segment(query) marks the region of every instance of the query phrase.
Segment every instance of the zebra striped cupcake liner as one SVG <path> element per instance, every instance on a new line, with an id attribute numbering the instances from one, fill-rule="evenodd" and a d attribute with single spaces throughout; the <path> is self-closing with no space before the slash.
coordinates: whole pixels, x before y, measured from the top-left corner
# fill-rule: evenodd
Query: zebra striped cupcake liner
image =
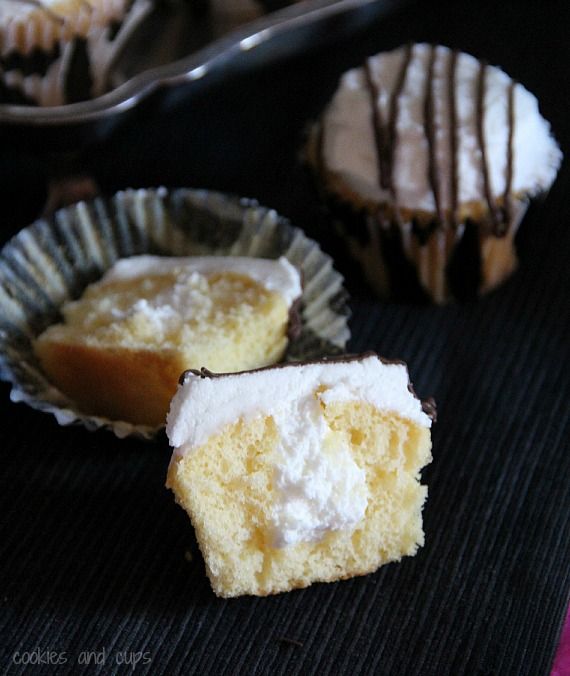
<path id="1" fill-rule="evenodd" d="M 514 240 L 520 224 L 528 208 L 528 202 L 522 201 L 513 207 L 514 215 L 508 230 L 503 236 L 497 236 L 487 228 L 470 220 L 454 225 L 439 225 L 423 235 L 412 221 L 385 223 L 370 215 L 361 214 L 361 228 L 347 227 L 346 219 L 336 222 L 341 235 L 346 239 L 351 255 L 360 265 L 371 287 L 381 297 L 414 302 L 432 302 L 443 304 L 452 300 L 469 301 L 495 288 L 509 277 L 518 266 Z"/>

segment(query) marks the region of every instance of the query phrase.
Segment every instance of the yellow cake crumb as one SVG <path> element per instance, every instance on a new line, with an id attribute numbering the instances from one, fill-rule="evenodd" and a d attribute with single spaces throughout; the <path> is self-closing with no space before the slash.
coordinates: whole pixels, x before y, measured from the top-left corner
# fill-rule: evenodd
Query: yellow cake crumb
<path id="1" fill-rule="evenodd" d="M 348 448 L 355 463 L 365 474 L 368 501 L 364 515 L 353 529 L 330 531 L 320 540 L 279 547 L 275 545 L 272 530 L 272 508 L 279 498 L 275 484 L 275 468 L 279 461 L 278 452 L 279 432 L 272 415 L 259 415 L 251 419 L 241 419 L 228 425 L 197 448 L 174 455 L 168 472 L 167 485 L 191 518 L 214 592 L 223 598 L 246 594 L 267 595 L 307 586 L 317 581 L 328 582 L 373 572 L 381 565 L 415 553 L 424 541 L 422 526 L 422 509 L 428 489 L 420 483 L 420 471 L 431 459 L 430 429 L 390 412 L 382 411 L 367 403 L 350 401 L 325 405 L 320 402 L 327 427 L 327 440 L 333 448 L 340 445 Z"/>
<path id="2" fill-rule="evenodd" d="M 89 286 L 79 300 L 67 303 L 62 308 L 64 322 L 50 327 L 35 340 L 34 349 L 42 368 L 52 383 L 73 400 L 84 412 L 139 424 L 158 426 L 163 424 L 180 375 L 186 369 L 204 366 L 213 370 L 236 371 L 273 364 L 282 358 L 288 342 L 289 305 L 282 295 L 245 275 L 222 270 L 201 274 L 174 267 L 165 272 L 111 280 Z"/>

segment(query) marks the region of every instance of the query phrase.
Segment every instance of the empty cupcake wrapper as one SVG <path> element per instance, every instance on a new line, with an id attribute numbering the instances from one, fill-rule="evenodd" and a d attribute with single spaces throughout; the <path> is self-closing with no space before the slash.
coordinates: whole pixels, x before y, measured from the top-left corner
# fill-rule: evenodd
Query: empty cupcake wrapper
<path id="1" fill-rule="evenodd" d="M 274 211 L 260 206 L 254 201 L 202 190 L 158 189 L 121 191 L 111 198 L 99 198 L 60 210 L 50 220 L 40 220 L 23 230 L 7 243 L 0 254 L 0 378 L 12 384 L 11 399 L 55 415 L 60 424 L 81 423 L 91 430 L 103 427 L 111 430 L 120 438 L 131 434 L 151 439 L 159 430 L 83 414 L 75 409 L 73 403 L 49 383 L 41 371 L 32 349 L 32 340 L 48 326 L 60 319 L 59 309 L 65 301 L 79 297 L 86 286 L 100 277 L 117 259 L 145 253 L 172 256 L 219 255 L 276 258 L 283 255 L 302 272 L 304 284 L 301 306 L 301 336 L 289 346 L 286 360 L 310 359 L 342 353 L 349 338 L 347 296 L 341 275 L 334 270 L 331 258 L 322 252 L 319 246 Z"/>

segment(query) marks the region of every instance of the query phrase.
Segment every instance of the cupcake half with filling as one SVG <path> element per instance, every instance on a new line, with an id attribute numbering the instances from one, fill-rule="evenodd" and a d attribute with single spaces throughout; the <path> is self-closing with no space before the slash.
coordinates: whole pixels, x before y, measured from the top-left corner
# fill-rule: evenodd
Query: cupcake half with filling
<path id="1" fill-rule="evenodd" d="M 117 57 L 133 33 L 154 6 L 154 0 L 1 0 L 0 5 L 0 103 L 53 106 L 89 99 L 101 95 L 108 89 L 110 72 Z"/>
<path id="2" fill-rule="evenodd" d="M 422 510 L 428 489 L 421 482 L 420 471 L 431 459 L 431 425 L 436 411 L 432 401 L 422 403 L 413 393 L 405 364 L 385 361 L 373 353 L 356 356 L 290 364 L 237 374 L 214 374 L 208 371 L 189 371 L 183 376 L 167 417 L 167 433 L 174 450 L 166 482 L 191 518 L 214 592 L 219 596 L 266 595 L 307 586 L 318 581 L 329 582 L 374 572 L 381 565 L 415 554 L 424 541 Z"/>
<path id="3" fill-rule="evenodd" d="M 441 46 L 414 44 L 368 58 L 362 66 L 344 73 L 334 96 L 312 131 L 307 153 L 337 224 L 375 291 L 387 298 L 444 302 L 452 298 L 471 299 L 497 286 L 516 268 L 513 240 L 530 198 L 548 190 L 555 179 L 562 157 L 547 121 L 540 114 L 536 97 L 498 68 L 465 54 Z"/>
<path id="4" fill-rule="evenodd" d="M 163 426 L 181 372 L 204 365 L 213 370 L 237 371 L 277 363 L 283 356 L 297 326 L 296 307 L 302 292 L 299 271 L 284 258 L 272 260 L 243 257 L 213 256 L 180 258 L 143 255 L 119 260 L 105 274 L 101 280 L 89 285 L 79 300 L 67 302 L 62 308 L 63 322 L 50 326 L 34 340 L 33 349 L 49 381 L 65 394 L 85 413 L 147 426 Z"/>

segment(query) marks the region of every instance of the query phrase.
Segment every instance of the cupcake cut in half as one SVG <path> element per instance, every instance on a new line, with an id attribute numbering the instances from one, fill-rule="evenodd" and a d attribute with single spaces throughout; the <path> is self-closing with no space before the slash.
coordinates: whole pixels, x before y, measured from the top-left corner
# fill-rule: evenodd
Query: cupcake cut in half
<path id="1" fill-rule="evenodd" d="M 465 54 L 440 46 L 417 44 L 372 56 L 361 67 L 345 72 L 333 97 L 312 132 L 307 153 L 342 232 L 370 282 L 380 295 L 396 298 L 444 302 L 453 297 L 467 300 L 493 288 L 509 275 L 517 265 L 513 239 L 530 197 L 549 189 L 556 176 L 562 155 L 547 123 L 540 114 L 536 97 L 498 68 Z"/>
<path id="2" fill-rule="evenodd" d="M 89 99 L 103 94 L 109 87 L 110 71 L 118 55 L 141 22 L 153 10 L 154 0 L 0 0 L 0 103 L 53 106 Z"/>
<path id="3" fill-rule="evenodd" d="M 66 303 L 62 309 L 64 321 L 48 328 L 34 341 L 34 350 L 48 379 L 74 401 L 84 412 L 133 423 L 154 426 L 163 425 L 181 373 L 187 369 L 205 365 L 214 370 L 234 371 L 265 366 L 279 361 L 285 353 L 301 290 L 300 273 L 283 257 L 277 260 L 233 257 L 206 257 L 174 258 L 154 256 L 137 256 L 120 260 L 97 282 L 89 286 L 79 300 Z"/>
<path id="4" fill-rule="evenodd" d="M 214 592 L 219 596 L 266 595 L 307 586 L 318 581 L 333 581 L 373 572 L 381 565 L 415 553 L 424 540 L 421 515 L 428 488 L 420 484 L 420 471 L 431 459 L 430 427 L 436 410 L 432 401 L 423 403 L 413 394 L 405 364 L 384 361 L 373 353 L 358 356 L 290 364 L 237 374 L 213 374 L 206 370 L 186 372 L 171 404 L 166 431 L 174 450 L 166 482 L 191 518 Z"/>

